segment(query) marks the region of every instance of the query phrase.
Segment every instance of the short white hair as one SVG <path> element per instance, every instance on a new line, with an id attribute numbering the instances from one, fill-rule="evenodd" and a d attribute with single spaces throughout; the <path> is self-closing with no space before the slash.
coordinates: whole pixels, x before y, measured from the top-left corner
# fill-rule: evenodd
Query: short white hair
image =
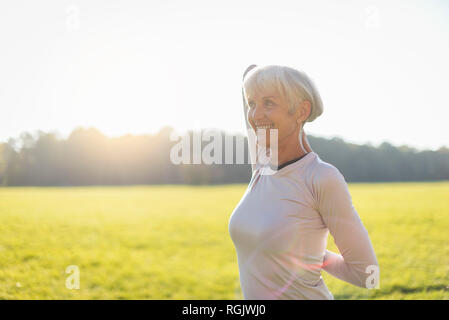
<path id="1" fill-rule="evenodd" d="M 302 101 L 307 100 L 311 102 L 311 109 L 309 117 L 304 122 L 311 122 L 323 113 L 323 107 L 321 98 L 317 89 L 312 80 L 303 72 L 288 66 L 272 65 L 266 66 L 258 66 L 249 71 L 245 77 L 243 83 L 244 92 L 246 103 L 248 103 L 248 95 L 262 91 L 274 90 L 286 98 L 289 108 L 289 113 L 294 114 Z"/>

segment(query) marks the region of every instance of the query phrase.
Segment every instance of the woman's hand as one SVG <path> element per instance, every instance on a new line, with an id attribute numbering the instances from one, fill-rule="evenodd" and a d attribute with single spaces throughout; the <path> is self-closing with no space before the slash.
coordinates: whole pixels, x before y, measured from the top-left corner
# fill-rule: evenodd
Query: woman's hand
<path id="1" fill-rule="evenodd" d="M 307 152 L 313 152 L 313 150 L 311 148 L 309 143 L 308 142 L 306 134 L 304 130 L 304 127 L 302 130 L 301 137 L 303 146 Z"/>

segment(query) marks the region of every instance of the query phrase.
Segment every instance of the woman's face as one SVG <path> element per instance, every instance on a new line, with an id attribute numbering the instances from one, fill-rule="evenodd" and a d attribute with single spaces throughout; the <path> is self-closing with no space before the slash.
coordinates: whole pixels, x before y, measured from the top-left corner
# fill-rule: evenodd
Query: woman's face
<path id="1" fill-rule="evenodd" d="M 253 129 L 256 133 L 258 143 L 260 143 L 266 139 L 266 147 L 270 147 L 270 129 L 277 129 L 278 139 L 278 145 L 282 145 L 291 139 L 298 139 L 300 124 L 297 122 L 298 114 L 288 114 L 288 104 L 284 97 L 278 94 L 274 91 L 262 91 L 248 96 L 248 120 Z"/>

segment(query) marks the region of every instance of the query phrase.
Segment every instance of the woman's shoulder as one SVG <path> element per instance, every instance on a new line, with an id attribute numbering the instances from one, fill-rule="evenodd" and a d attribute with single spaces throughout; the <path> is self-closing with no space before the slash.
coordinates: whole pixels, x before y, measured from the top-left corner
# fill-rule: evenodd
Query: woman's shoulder
<path id="1" fill-rule="evenodd" d="M 314 188 L 321 188 L 326 186 L 326 185 L 338 183 L 345 182 L 344 176 L 339 170 L 339 169 L 330 163 L 324 161 L 316 154 L 315 158 L 309 163 L 309 167 L 307 171 L 308 173 L 308 179 Z"/>

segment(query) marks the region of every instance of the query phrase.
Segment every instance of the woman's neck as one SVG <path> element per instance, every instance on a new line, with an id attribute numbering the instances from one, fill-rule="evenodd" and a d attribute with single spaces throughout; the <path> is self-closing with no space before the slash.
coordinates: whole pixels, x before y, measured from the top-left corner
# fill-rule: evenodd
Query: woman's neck
<path id="1" fill-rule="evenodd" d="M 295 131 L 292 135 L 283 141 L 279 143 L 278 148 L 277 164 L 272 163 L 278 167 L 287 162 L 301 157 L 308 153 L 302 145 L 298 137 L 300 133 Z"/>

